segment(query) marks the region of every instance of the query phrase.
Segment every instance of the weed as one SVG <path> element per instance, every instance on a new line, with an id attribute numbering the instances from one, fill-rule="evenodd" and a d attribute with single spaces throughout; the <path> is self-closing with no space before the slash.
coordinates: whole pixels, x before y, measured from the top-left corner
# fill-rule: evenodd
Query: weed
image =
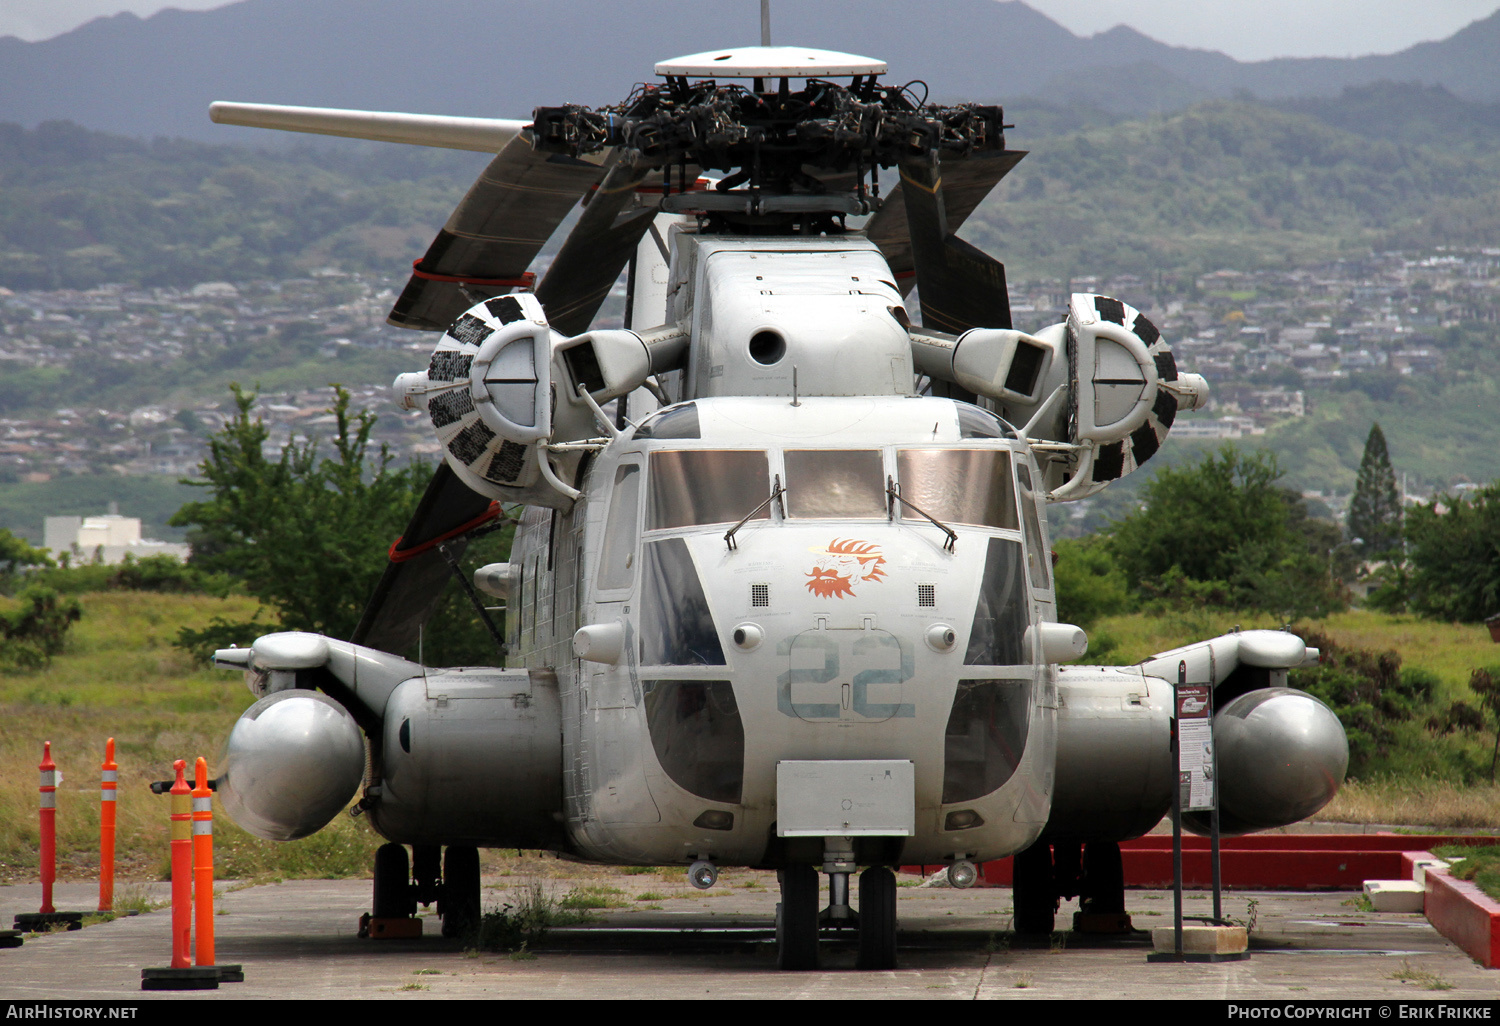
<path id="1" fill-rule="evenodd" d="M 1033 986 L 1033 977 L 1029 974 L 1024 974 L 1017 978 L 1013 985 L 1013 989 L 1027 989 Z"/>
<path id="2" fill-rule="evenodd" d="M 521 945 L 517 950 L 510 953 L 508 957 L 513 961 L 535 961 L 538 957 L 535 953 L 528 950 L 527 943 L 523 941 Z"/>
<path id="3" fill-rule="evenodd" d="M 1424 989 L 1431 991 L 1453 990 L 1455 986 L 1433 972 L 1412 966 L 1408 960 L 1403 959 L 1402 968 L 1390 974 L 1390 978 L 1405 983 L 1409 982 L 1421 984 Z"/>
<path id="4" fill-rule="evenodd" d="M 1362 893 L 1339 903 L 1343 906 L 1351 907 L 1361 912 L 1375 912 L 1373 904 L 1367 895 Z"/>
<path id="5" fill-rule="evenodd" d="M 649 901 L 654 902 L 666 900 L 668 896 L 659 892 L 647 891 L 636 895 L 635 901 Z"/>
<path id="6" fill-rule="evenodd" d="M 629 866 L 622 867 L 620 871 L 625 875 L 650 875 L 664 872 L 664 868 L 656 866 Z"/>
<path id="7" fill-rule="evenodd" d="M 408 983 L 397 989 L 400 991 L 406 992 L 417 991 L 425 991 L 431 989 L 427 984 L 414 983 Z"/>
<path id="8" fill-rule="evenodd" d="M 1257 924 L 1259 899 L 1251 898 L 1247 900 L 1246 912 L 1244 918 L 1231 917 L 1229 921 L 1245 928 L 1248 937 L 1253 932 Z"/>
<path id="9" fill-rule="evenodd" d="M 652 903 L 640 907 L 644 910 L 663 910 L 664 906 Z"/>
<path id="10" fill-rule="evenodd" d="M 1051 936 L 1049 948 L 1050 953 L 1056 954 L 1065 950 L 1068 940 L 1068 932 L 1064 931 L 1062 932 L 1054 932 Z"/>
<path id="11" fill-rule="evenodd" d="M 426 969 L 419 969 L 414 971 L 412 975 L 441 975 L 441 970 L 428 968 Z"/>
<path id="12" fill-rule="evenodd" d="M 138 883 L 127 883 L 117 888 L 113 897 L 113 910 L 117 914 L 139 913 L 144 914 L 167 906 L 170 902 L 153 898 L 148 886 Z"/>
<path id="13" fill-rule="evenodd" d="M 594 919 L 588 912 L 576 906 L 567 907 L 547 891 L 541 881 L 532 881 L 513 891 L 516 902 L 483 914 L 476 938 L 478 949 L 510 952 L 537 943 L 549 928 L 584 923 Z M 576 888 L 569 894 L 570 898 L 580 889 Z"/>

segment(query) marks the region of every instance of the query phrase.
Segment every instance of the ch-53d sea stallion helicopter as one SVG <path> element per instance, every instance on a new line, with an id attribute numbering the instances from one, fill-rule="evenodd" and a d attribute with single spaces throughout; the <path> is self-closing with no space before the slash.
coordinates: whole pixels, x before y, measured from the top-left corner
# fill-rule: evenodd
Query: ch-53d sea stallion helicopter
<path id="1" fill-rule="evenodd" d="M 979 861 L 1015 855 L 1016 929 L 1050 931 L 1059 895 L 1079 895 L 1094 912 L 1124 911 L 1118 842 L 1147 832 L 1171 805 L 1171 678 L 1215 686 L 1223 828 L 1241 832 L 1294 822 L 1323 807 L 1342 781 L 1348 750 L 1338 719 L 1314 698 L 1285 687 L 1287 670 L 1316 655 L 1290 633 L 1251 630 L 1204 641 L 1129 667 L 1059 666 L 1085 654 L 1085 633 L 1056 619 L 1045 505 L 1093 495 L 1155 454 L 1179 412 L 1201 406 L 1207 384 L 1177 370 L 1166 342 L 1138 310 L 1107 296 L 1073 295 L 1066 322 L 1029 334 L 1012 329 L 1003 265 L 953 234 L 1024 153 L 1006 149 L 1000 107 L 930 105 L 881 80 L 885 63 L 852 54 L 765 45 L 671 59 L 619 106 L 537 108 L 530 123 L 224 103 L 213 106 L 216 121 L 497 153 L 414 270 L 388 319 L 397 326 L 442 332 L 427 369 L 396 380 L 398 402 L 427 410 L 446 455 L 351 640 L 282 632 L 215 655 L 262 696 L 234 726 L 219 771 L 224 806 L 241 825 L 264 838 L 292 839 L 316 832 L 352 800 L 389 842 L 376 855 L 373 915 L 402 918 L 436 897 L 449 933 L 479 916 L 478 846 L 547 849 L 606 864 L 685 864 L 697 886 L 711 887 L 722 864 L 776 868 L 778 964 L 792 970 L 817 966 L 820 929 L 857 927 L 861 968 L 896 964 L 896 864 L 948 862 L 961 883 Z M 428 668 L 405 659 L 435 607 L 465 542 L 503 505 L 522 509 L 510 563 L 483 567 L 472 583 L 506 603 L 505 667 Z M 625 328 L 588 330 L 607 293 L 628 269 Z M 539 282 L 526 272 L 546 240 L 579 202 L 582 214 Z M 914 328 L 904 298 L 917 287 L 922 325 Z"/>

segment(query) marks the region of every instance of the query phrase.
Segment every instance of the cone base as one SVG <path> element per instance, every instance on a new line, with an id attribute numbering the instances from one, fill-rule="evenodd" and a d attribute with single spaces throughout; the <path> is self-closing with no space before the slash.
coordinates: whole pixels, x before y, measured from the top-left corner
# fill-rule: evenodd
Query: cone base
<path id="1" fill-rule="evenodd" d="M 218 989 L 220 982 L 220 971 L 217 966 L 174 968 L 170 967 L 148 968 L 141 971 L 142 981 L 141 990 L 191 990 Z"/>

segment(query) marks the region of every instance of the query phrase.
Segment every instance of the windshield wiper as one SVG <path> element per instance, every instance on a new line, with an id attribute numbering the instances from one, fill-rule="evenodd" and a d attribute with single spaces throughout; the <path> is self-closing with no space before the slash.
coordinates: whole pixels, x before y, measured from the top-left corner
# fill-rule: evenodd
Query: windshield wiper
<path id="1" fill-rule="evenodd" d="M 779 499 L 786 494 L 777 474 L 773 479 L 773 488 L 770 495 L 729 530 L 724 537 L 729 550 L 733 551 L 738 548 L 734 538 L 735 533 L 751 519 L 767 507 L 770 503 Z M 785 509 L 782 505 L 780 509 L 783 517 L 785 516 Z"/>
<path id="2" fill-rule="evenodd" d="M 951 553 L 955 552 L 957 535 L 953 530 L 908 500 L 901 496 L 899 487 L 890 476 L 888 482 L 886 492 L 888 499 L 888 518 L 894 519 L 895 509 L 894 502 L 899 502 L 918 514 L 947 534 L 948 538 L 943 548 Z"/>

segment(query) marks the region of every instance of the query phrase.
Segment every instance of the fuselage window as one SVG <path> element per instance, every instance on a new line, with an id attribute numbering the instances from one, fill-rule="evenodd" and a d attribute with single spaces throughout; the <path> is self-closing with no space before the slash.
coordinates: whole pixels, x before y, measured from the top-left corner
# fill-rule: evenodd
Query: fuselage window
<path id="1" fill-rule="evenodd" d="M 795 518 L 873 518 L 886 516 L 884 473 L 881 453 L 877 450 L 787 450 L 784 454 L 786 472 L 787 514 Z"/>
<path id="2" fill-rule="evenodd" d="M 650 454 L 650 499 L 649 528 L 670 529 L 697 525 L 736 522 L 764 503 L 771 491 L 767 455 L 764 451 L 742 450 L 694 450 L 657 450 Z M 767 509 L 761 509 L 753 519 L 767 519 Z"/>
<path id="3" fill-rule="evenodd" d="M 1018 526 L 1008 451 L 992 449 L 903 449 L 897 455 L 898 477 L 903 498 L 938 520 L 945 522 L 1015 530 Z M 918 516 L 904 507 L 901 516 L 908 519 Z"/>
<path id="4" fill-rule="evenodd" d="M 638 464 L 625 464 L 617 468 L 613 493 L 602 545 L 598 584 L 599 589 L 629 588 L 634 579 L 634 555 L 636 546 L 641 469 Z"/>

